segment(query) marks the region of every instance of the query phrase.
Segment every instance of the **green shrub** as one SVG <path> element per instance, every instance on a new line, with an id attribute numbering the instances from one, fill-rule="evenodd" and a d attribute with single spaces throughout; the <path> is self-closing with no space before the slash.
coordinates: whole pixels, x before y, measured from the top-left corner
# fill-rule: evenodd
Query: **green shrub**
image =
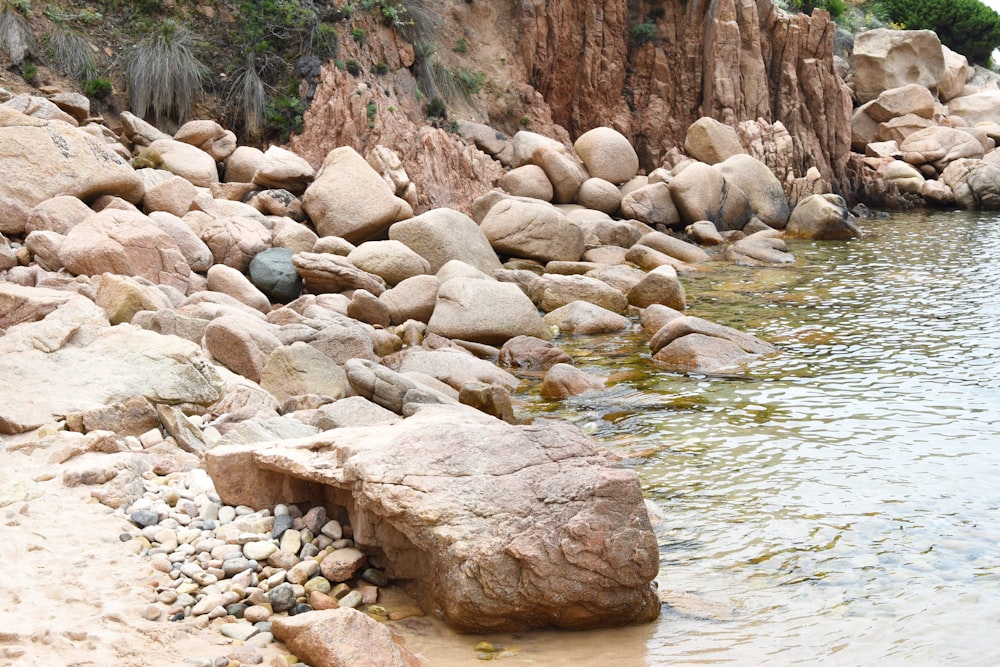
<path id="1" fill-rule="evenodd" d="M 189 113 L 194 101 L 203 94 L 202 75 L 204 68 L 192 52 L 190 35 L 174 21 L 169 19 L 162 22 L 158 28 L 139 42 L 131 54 L 126 69 L 126 79 L 133 113 L 143 118 L 150 114 L 154 122 L 167 121 L 180 121 Z"/>
<path id="2" fill-rule="evenodd" d="M 365 41 L 365 33 L 363 29 L 359 28 L 354 28 L 350 30 L 350 35 L 353 40 L 360 45 L 364 45 Z"/>
<path id="3" fill-rule="evenodd" d="M 93 80 L 97 72 L 97 64 L 92 50 L 86 39 L 74 30 L 57 24 L 48 37 L 48 49 L 57 68 L 69 76 L 81 81 Z"/>
<path id="4" fill-rule="evenodd" d="M 110 81 L 104 78 L 97 77 L 83 81 L 83 92 L 90 97 L 101 99 L 108 96 L 112 92 L 113 87 Z"/>
<path id="5" fill-rule="evenodd" d="M 927 29 L 935 31 L 943 44 L 967 57 L 972 63 L 983 64 L 988 62 L 994 48 L 1000 45 L 1000 15 L 990 8 L 977 0 L 881 0 L 881 4 L 892 22 L 903 24 L 909 29 Z"/>
<path id="6" fill-rule="evenodd" d="M 359 76 L 361 72 L 361 68 L 358 62 L 354 59 L 350 59 L 346 61 L 345 66 L 346 71 L 353 76 Z"/>
<path id="7" fill-rule="evenodd" d="M 636 23 L 631 26 L 631 36 L 636 45 L 641 45 L 648 42 L 655 43 L 657 40 L 657 29 L 655 23 L 648 19 L 641 23 Z"/>
<path id="8" fill-rule="evenodd" d="M 468 45 L 466 40 L 463 36 L 456 41 L 456 42 L 452 49 L 453 52 L 460 53 L 464 54 L 468 52 Z"/>
<path id="9" fill-rule="evenodd" d="M 287 142 L 292 133 L 298 133 L 302 131 L 303 123 L 303 115 L 307 107 L 306 101 L 298 97 L 296 90 L 290 85 L 287 90 L 274 96 L 267 106 L 265 117 L 270 128 L 278 132 L 283 143 Z"/>
<path id="10" fill-rule="evenodd" d="M 22 62 L 22 74 L 25 81 L 34 84 L 37 78 L 38 73 L 38 69 L 36 64 L 29 61 Z"/>
<path id="11" fill-rule="evenodd" d="M 373 69 L 373 73 L 380 76 L 389 73 L 389 66 L 384 62 L 380 61 L 374 65 Z"/>
<path id="12" fill-rule="evenodd" d="M 431 118 L 447 118 L 447 108 L 445 102 L 439 97 L 433 97 L 424 108 L 426 115 Z"/>
<path id="13" fill-rule="evenodd" d="M 474 73 L 467 69 L 462 68 L 454 71 L 455 78 L 465 93 L 473 95 L 477 94 L 481 91 L 486 78 L 486 74 L 482 72 Z"/>
<path id="14" fill-rule="evenodd" d="M 369 128 L 375 128 L 375 120 L 377 112 L 377 107 L 376 103 L 372 102 L 367 105 L 366 110 L 367 122 Z"/>

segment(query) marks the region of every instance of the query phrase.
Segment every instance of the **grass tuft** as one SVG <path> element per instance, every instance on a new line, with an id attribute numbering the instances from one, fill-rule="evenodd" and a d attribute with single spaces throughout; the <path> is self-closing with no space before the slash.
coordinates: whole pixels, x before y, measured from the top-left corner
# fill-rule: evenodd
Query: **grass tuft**
<path id="1" fill-rule="evenodd" d="M 203 93 L 202 74 L 204 68 L 192 52 L 190 35 L 173 20 L 168 19 L 138 44 L 133 50 L 126 69 L 126 77 L 133 113 L 143 118 L 151 115 L 154 123 L 166 121 L 181 122 L 189 112 L 194 102 Z"/>
<path id="2" fill-rule="evenodd" d="M 72 29 L 56 25 L 47 40 L 55 65 L 64 73 L 80 81 L 92 80 L 96 77 L 98 69 L 93 50 L 85 38 Z"/>
<path id="3" fill-rule="evenodd" d="M 37 37 L 27 20 L 11 2 L 0 2 L 0 47 L 7 55 L 13 65 L 21 65 L 26 57 L 33 55 L 37 52 Z"/>
<path id="4" fill-rule="evenodd" d="M 236 71 L 229 84 L 228 90 L 230 100 L 236 104 L 237 114 L 242 121 L 242 126 L 248 138 L 256 139 L 260 137 L 264 129 L 265 116 L 268 102 L 268 97 L 263 80 L 257 66 L 256 59 L 252 53 L 247 53 L 245 66 Z"/>

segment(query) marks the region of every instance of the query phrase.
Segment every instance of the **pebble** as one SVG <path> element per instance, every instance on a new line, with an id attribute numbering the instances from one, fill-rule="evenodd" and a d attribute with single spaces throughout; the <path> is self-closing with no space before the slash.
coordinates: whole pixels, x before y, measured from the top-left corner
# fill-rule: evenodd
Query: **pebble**
<path id="1" fill-rule="evenodd" d="M 159 521 L 159 517 L 158 514 L 150 510 L 138 510 L 133 512 L 129 515 L 129 519 L 134 523 L 141 528 L 144 528 L 156 525 Z"/>
<path id="2" fill-rule="evenodd" d="M 351 591 L 338 601 L 340 607 L 354 608 L 358 606 L 362 603 L 362 594 L 357 591 Z"/>
<path id="3" fill-rule="evenodd" d="M 287 583 L 283 583 L 269 591 L 268 595 L 272 608 L 276 612 L 288 611 L 295 603 L 295 596 L 292 584 Z"/>
<path id="4" fill-rule="evenodd" d="M 258 561 L 266 561 L 272 554 L 278 550 L 278 546 L 270 541 L 256 541 L 244 543 L 243 552 L 247 559 Z"/>
<path id="5" fill-rule="evenodd" d="M 177 472 L 144 480 L 146 493 L 123 512 L 131 527 L 118 538 L 135 552 L 148 557 L 150 567 L 161 574 L 154 602 L 141 609 L 144 619 L 178 621 L 188 618 L 193 627 L 214 628 L 233 640 L 245 642 L 244 648 L 264 649 L 275 640 L 270 633 L 270 619 L 276 614 L 295 615 L 317 609 L 367 606 L 368 613 L 381 612 L 374 617 L 383 621 L 389 612 L 376 604 L 379 588 L 390 582 L 383 572 L 374 568 L 363 569 L 361 580 L 366 583 L 353 590 L 348 583 L 364 567 L 365 555 L 353 548 L 351 526 L 329 518 L 324 507 L 313 507 L 303 514 L 297 505 L 278 505 L 271 511 L 221 504 L 207 473 L 199 469 L 185 473 Z M 215 662 L 221 665 L 258 664 L 263 660 L 259 652 L 252 650 L 244 655 L 220 656 Z M 323 575 L 322 560 L 337 575 L 337 582 Z M 418 609 L 400 616 L 396 608 L 390 618 L 424 613 Z"/>
<path id="6" fill-rule="evenodd" d="M 322 527 L 320 532 L 333 540 L 340 540 L 343 536 L 343 531 L 340 522 L 334 520 L 329 521 Z"/>
<path id="7" fill-rule="evenodd" d="M 219 627 L 219 631 L 225 636 L 238 641 L 244 642 L 259 633 L 257 628 L 252 625 L 245 623 L 225 623 Z"/>

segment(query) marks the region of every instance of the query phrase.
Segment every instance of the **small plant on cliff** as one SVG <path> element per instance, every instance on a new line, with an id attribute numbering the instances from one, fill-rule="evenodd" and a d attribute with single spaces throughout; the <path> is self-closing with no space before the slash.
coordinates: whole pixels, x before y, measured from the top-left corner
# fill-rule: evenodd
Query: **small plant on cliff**
<path id="1" fill-rule="evenodd" d="M 365 41 L 365 33 L 363 29 L 359 28 L 354 28 L 350 30 L 350 35 L 353 40 L 360 45 L 364 45 Z"/>
<path id="2" fill-rule="evenodd" d="M 633 23 L 630 33 L 633 41 L 636 45 L 641 45 L 647 43 L 655 43 L 657 40 L 657 28 L 655 24 L 652 20 L 648 19 L 640 23 Z"/>
<path id="3" fill-rule="evenodd" d="M 257 139 L 262 135 L 268 100 L 268 96 L 260 73 L 255 55 L 251 52 L 247 54 L 244 66 L 236 71 L 230 80 L 227 89 L 230 101 L 234 103 L 245 135 L 253 139 Z"/>
<path id="4" fill-rule="evenodd" d="M 373 66 L 372 71 L 375 75 L 381 76 L 389 73 L 389 66 L 384 62 L 380 61 Z"/>
<path id="5" fill-rule="evenodd" d="M 433 97 L 424 108 L 425 114 L 430 118 L 436 118 L 447 119 L 447 108 L 445 102 L 439 97 Z"/>
<path id="6" fill-rule="evenodd" d="M 353 76 L 359 76 L 361 72 L 361 68 L 358 62 L 354 59 L 350 59 L 346 61 L 345 66 L 346 71 Z"/>
<path id="7" fill-rule="evenodd" d="M 372 129 L 375 127 L 375 120 L 377 112 L 377 107 L 376 103 L 372 102 L 367 105 L 366 109 L 367 123 L 369 128 Z"/>
<path id="8" fill-rule="evenodd" d="M 192 52 L 192 37 L 173 20 L 169 19 L 162 22 L 158 28 L 144 38 L 133 50 L 126 68 L 126 77 L 132 110 L 140 117 L 152 116 L 154 122 L 169 120 L 179 122 L 187 115 L 196 99 L 203 94 L 202 75 L 204 68 Z"/>
<path id="9" fill-rule="evenodd" d="M 84 81 L 82 87 L 84 94 L 97 99 L 102 99 L 106 97 L 112 92 L 113 88 L 112 83 L 107 79 L 99 77 Z"/>
<path id="10" fill-rule="evenodd" d="M 278 131 L 282 142 L 287 142 L 292 133 L 301 133 L 303 126 L 303 115 L 307 106 L 305 101 L 298 97 L 297 87 L 293 82 L 287 89 L 272 97 L 266 108 L 265 119 L 270 127 Z"/>
<path id="11" fill-rule="evenodd" d="M 473 72 L 467 69 L 461 68 L 453 71 L 455 78 L 465 93 L 472 95 L 478 94 L 482 89 L 487 75 L 483 72 Z"/>
<path id="12" fill-rule="evenodd" d="M 453 52 L 463 54 L 468 52 L 468 45 L 466 40 L 464 37 L 460 37 L 456 42 L 452 49 Z"/>

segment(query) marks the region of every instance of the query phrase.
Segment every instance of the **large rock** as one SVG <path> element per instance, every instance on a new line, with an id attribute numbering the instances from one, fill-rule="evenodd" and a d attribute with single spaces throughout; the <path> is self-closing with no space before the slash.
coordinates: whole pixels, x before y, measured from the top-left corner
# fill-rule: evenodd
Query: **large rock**
<path id="1" fill-rule="evenodd" d="M 790 214 L 790 206 L 781 183 L 767 165 L 751 156 L 743 154 L 735 154 L 714 167 L 725 177 L 726 182 L 737 186 L 746 196 L 754 216 L 773 228 L 784 229 Z"/>
<path id="2" fill-rule="evenodd" d="M 905 161 L 916 166 L 930 164 L 940 173 L 951 161 L 964 158 L 981 159 L 984 155 L 983 145 L 971 134 L 958 129 L 943 127 L 931 127 L 913 133 L 901 142 L 900 147 Z"/>
<path id="3" fill-rule="evenodd" d="M 69 231 L 58 252 L 60 262 L 70 272 L 79 275 L 98 275 L 105 272 L 142 277 L 155 283 L 169 285 L 185 293 L 188 287 L 191 271 L 186 259 L 172 237 L 161 230 L 142 214 L 136 211 L 106 209 L 93 215 Z"/>
<path id="4" fill-rule="evenodd" d="M 948 101 L 948 110 L 951 115 L 960 116 L 970 126 L 974 126 L 979 123 L 986 122 L 1000 122 L 1000 90 L 984 90 L 965 96 L 957 97 Z"/>
<path id="5" fill-rule="evenodd" d="M 651 226 L 660 226 L 675 227 L 682 221 L 672 198 L 669 186 L 661 181 L 640 187 L 630 192 L 621 199 L 620 206 L 622 217 L 637 220 Z"/>
<path id="6" fill-rule="evenodd" d="M 24 227 L 25 234 L 34 231 L 51 231 L 65 235 L 75 226 L 92 215 L 93 211 L 77 197 L 63 195 L 51 198 L 40 203 L 31 210 Z"/>
<path id="7" fill-rule="evenodd" d="M 745 152 L 741 144 L 736 129 L 708 116 L 701 118 L 689 126 L 684 143 L 684 150 L 688 155 L 701 162 L 712 165 L 722 162 L 735 155 Z"/>
<path id="8" fill-rule="evenodd" d="M 359 245 L 347 255 L 347 259 L 360 269 L 383 278 L 388 285 L 392 286 L 412 277 L 430 272 L 430 263 L 403 243 L 395 240 L 386 240 L 382 241 L 369 241 Z"/>
<path id="9" fill-rule="evenodd" d="M 757 356 L 776 353 L 776 348 L 770 344 L 749 334 L 695 317 L 685 316 L 670 319 L 650 340 L 650 349 L 657 364 L 670 370 L 695 373 L 715 373 L 734 369 Z"/>
<path id="10" fill-rule="evenodd" d="M 538 278 L 531 289 L 531 299 L 543 312 L 550 312 L 577 300 L 585 301 L 619 314 L 624 313 L 627 307 L 626 297 L 620 290 L 595 278 L 579 275 L 546 274 Z M 526 331 L 520 333 L 536 335 Z"/>
<path id="11" fill-rule="evenodd" d="M 403 243 L 427 260 L 430 265 L 430 272 L 435 273 L 449 261 L 457 259 L 475 267 L 489 275 L 501 265 L 486 236 L 477 223 L 463 213 L 452 209 L 440 208 L 428 211 L 418 216 L 392 225 L 389 230 L 389 238 Z"/>
<path id="12" fill-rule="evenodd" d="M 460 390 L 469 383 L 482 383 L 499 387 L 508 391 L 514 390 L 519 385 L 519 380 L 511 374 L 488 361 L 475 356 L 465 350 L 446 347 L 432 350 L 418 347 L 406 350 L 401 357 L 392 358 L 395 371 L 405 375 L 418 374 L 432 377 L 456 390 Z"/>
<path id="13" fill-rule="evenodd" d="M 941 180 L 952 189 L 955 202 L 960 208 L 967 209 L 1000 210 L 1000 165 L 992 164 L 977 160 L 963 159 L 951 162 L 941 175 Z"/>
<path id="14" fill-rule="evenodd" d="M 686 303 L 685 291 L 678 278 L 677 272 L 672 266 L 663 265 L 653 269 L 629 291 L 627 295 L 628 303 L 639 308 L 645 308 L 654 304 L 661 304 L 679 310 L 684 310 Z"/>
<path id="15" fill-rule="evenodd" d="M 292 263 L 306 284 L 314 293 L 337 292 L 358 289 L 363 289 L 377 296 L 386 290 L 385 281 L 380 277 L 357 268 L 345 257 L 324 253 L 298 253 L 293 256 Z"/>
<path id="16" fill-rule="evenodd" d="M 564 351 L 549 341 L 526 335 L 521 335 L 507 341 L 502 347 L 498 356 L 498 363 L 504 367 L 522 370 L 545 370 L 558 363 L 567 363 L 572 364 L 572 358 Z"/>
<path id="17" fill-rule="evenodd" d="M 173 136 L 175 140 L 190 144 L 197 147 L 207 153 L 217 162 L 224 162 L 237 148 L 237 140 L 233 131 L 227 130 L 215 121 L 202 119 L 189 121 L 180 127 Z"/>
<path id="18" fill-rule="evenodd" d="M 547 261 L 578 261 L 585 250 L 583 232 L 556 208 L 542 202 L 536 203 L 514 199 L 504 199 L 495 204 L 486 215 L 481 224 L 482 231 L 498 253 L 509 256 Z"/>
<path id="19" fill-rule="evenodd" d="M 143 187 L 140 178 L 125 160 L 87 134 L 65 123 L 53 121 L 46 122 L 31 118 L 11 109 L 0 109 L 0 234 L 22 234 L 30 211 L 38 204 L 58 195 L 71 195 L 87 203 L 103 195 L 114 195 L 136 204 L 143 197 Z"/>
<path id="20" fill-rule="evenodd" d="M 136 396 L 144 396 L 150 403 L 175 404 L 186 403 L 208 405 L 221 398 L 223 386 L 221 378 L 199 345 L 174 336 L 164 336 L 126 324 L 109 327 L 103 311 L 87 298 L 74 296 L 37 322 L 26 322 L 0 337 L 0 390 L 0 432 L 9 434 L 28 431 L 72 413 L 98 408 Z"/>
<path id="21" fill-rule="evenodd" d="M 381 624 L 368 615 L 354 609 L 343 607 L 289 616 L 275 617 L 271 623 L 271 629 L 276 638 L 286 644 L 296 657 L 314 667 L 419 667 L 420 661 L 404 646 L 401 638 L 391 629 Z"/>
<path id="22" fill-rule="evenodd" d="M 214 261 L 214 257 L 211 250 L 184 220 L 172 214 L 164 212 L 154 212 L 148 218 L 150 222 L 170 236 L 174 241 L 185 258 L 192 271 L 203 273 L 211 267 Z"/>
<path id="23" fill-rule="evenodd" d="M 938 87 L 938 95 L 942 102 L 948 103 L 952 99 L 961 95 L 967 82 L 974 76 L 975 70 L 969 64 L 967 59 L 964 55 L 957 53 L 946 46 L 942 46 L 945 62 L 945 74 L 939 82 Z"/>
<path id="24" fill-rule="evenodd" d="M 686 167 L 670 181 L 669 186 L 671 197 L 680 215 L 681 221 L 686 225 L 705 220 L 713 222 L 719 230 L 740 230 L 750 220 L 752 213 L 749 201 L 741 189 L 726 179 L 721 172 L 704 163 L 698 162 Z"/>
<path id="25" fill-rule="evenodd" d="M 635 150 L 626 137 L 619 132 L 609 127 L 596 127 L 582 134 L 574 144 L 574 149 L 583 161 L 590 175 L 594 177 L 603 179 L 614 184 L 621 184 L 634 177 L 639 167 L 639 160 Z"/>
<path id="26" fill-rule="evenodd" d="M 933 94 L 924 86 L 915 83 L 883 91 L 867 108 L 867 112 L 871 118 L 878 122 L 886 122 L 894 118 L 910 114 L 929 119 L 933 117 L 936 100 Z"/>
<path id="27" fill-rule="evenodd" d="M 527 335 L 542 338 L 549 338 L 549 332 L 533 303 L 515 284 L 470 278 L 453 278 L 444 282 L 437 291 L 436 305 L 428 323 L 428 331 L 447 337 L 493 345 L 500 345 L 517 335 Z"/>
<path id="28" fill-rule="evenodd" d="M 294 253 L 290 248 L 269 248 L 255 255 L 248 266 L 250 279 L 254 286 L 267 296 L 272 302 L 281 303 L 289 303 L 300 296 L 302 285 L 302 279 L 296 270 L 292 260 Z"/>
<path id="29" fill-rule="evenodd" d="M 172 139 L 159 139 L 151 143 L 147 150 L 162 160 L 162 168 L 167 170 L 190 181 L 193 185 L 206 188 L 219 181 L 218 169 L 214 158 L 201 149 L 186 143 Z"/>
<path id="30" fill-rule="evenodd" d="M 611 333 L 624 330 L 629 327 L 629 320 L 622 315 L 585 301 L 577 300 L 569 303 L 546 314 L 543 319 L 547 325 L 556 327 L 560 332 L 579 334 L 592 334 Z"/>
<path id="31" fill-rule="evenodd" d="M 917 84 L 935 90 L 946 73 L 944 56 L 939 38 L 932 30 L 901 30 L 875 29 L 859 33 L 855 36 L 854 49 L 855 81 L 858 100 L 862 103 L 875 99 L 884 91 L 910 84 Z"/>
<path id="32" fill-rule="evenodd" d="M 554 194 L 552 184 L 545 172 L 542 168 L 534 164 L 527 164 L 507 172 L 502 179 L 500 184 L 503 190 L 515 196 L 529 197 L 546 201 L 551 201 Z"/>
<path id="33" fill-rule="evenodd" d="M 852 220 L 845 201 L 839 195 L 828 194 L 824 195 L 811 195 L 800 201 L 793 211 L 785 231 L 789 238 L 803 238 L 819 240 L 842 240 L 859 237 L 860 232 Z"/>
<path id="34" fill-rule="evenodd" d="M 533 158 L 533 163 L 542 168 L 553 187 L 553 201 L 560 204 L 570 203 L 574 201 L 581 185 L 589 176 L 585 169 L 576 159 L 564 152 L 555 150 L 549 147 L 542 146 L 536 149 Z"/>
<path id="35" fill-rule="evenodd" d="M 780 265 L 794 263 L 795 257 L 790 253 L 786 244 L 777 230 L 762 230 L 741 239 L 726 247 L 723 255 L 726 260 L 737 264 L 750 266 L 769 265 Z"/>
<path id="36" fill-rule="evenodd" d="M 393 190 L 371 166 L 352 148 L 343 146 L 330 151 L 316 177 L 305 191 L 302 204 L 320 236 L 341 236 L 354 244 L 382 235 L 395 222 L 412 217 L 413 211 L 409 204 L 395 195 Z"/>
<path id="37" fill-rule="evenodd" d="M 211 219 L 201 226 L 200 237 L 211 251 L 215 262 L 227 265 L 241 272 L 247 272 L 252 258 L 270 247 L 271 235 L 269 230 L 258 220 L 248 217 L 231 216 Z"/>
<path id="38" fill-rule="evenodd" d="M 315 172 L 309 163 L 304 159 L 286 149 L 276 146 L 270 146 L 265 152 L 253 178 L 253 182 L 266 188 L 286 190 L 293 194 L 302 194 L 315 177 Z"/>
<path id="39" fill-rule="evenodd" d="M 387 307 L 391 324 L 401 324 L 408 320 L 414 320 L 425 323 L 429 321 L 434 311 L 437 299 L 437 294 L 440 284 L 436 276 L 426 275 L 419 275 L 404 280 L 394 287 L 384 292 L 377 298 Z"/>
<path id="40" fill-rule="evenodd" d="M 275 327 L 264 322 L 236 315 L 225 315 L 212 320 L 205 329 L 204 343 L 206 350 L 219 362 L 234 372 L 255 382 L 260 382 L 262 371 L 272 352 L 282 346 L 281 340 L 276 336 Z"/>
<path id="41" fill-rule="evenodd" d="M 651 583 L 659 569 L 659 555 L 635 472 L 613 464 L 582 431 L 564 422 L 517 427 L 464 408 L 426 407 L 396 425 L 326 431 L 291 448 L 278 443 L 247 446 L 220 445 L 207 452 L 207 467 L 223 502 L 256 506 L 302 502 L 326 491 L 343 500 L 353 526 L 355 543 L 391 578 L 403 584 L 424 608 L 463 632 L 513 631 L 546 627 L 581 629 L 648 621 L 658 616 L 660 604 Z"/>
<path id="42" fill-rule="evenodd" d="M 282 404 L 294 396 L 312 394 L 338 399 L 344 397 L 349 384 L 344 370 L 319 350 L 304 342 L 295 342 L 290 345 L 277 348 L 268 357 L 261 371 L 260 380 L 261 387 L 273 395 Z"/>

